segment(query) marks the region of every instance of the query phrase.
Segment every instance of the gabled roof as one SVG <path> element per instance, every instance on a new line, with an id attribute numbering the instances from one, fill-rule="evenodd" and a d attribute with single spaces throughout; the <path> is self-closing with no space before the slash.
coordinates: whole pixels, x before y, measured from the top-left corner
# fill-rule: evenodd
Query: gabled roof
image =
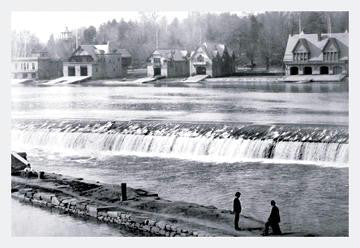
<path id="1" fill-rule="evenodd" d="M 191 53 L 191 59 L 198 50 L 200 47 L 205 52 L 210 59 L 212 59 L 216 57 L 218 54 L 221 58 L 223 55 L 225 50 L 227 50 L 227 51 L 230 56 L 232 55 L 232 51 L 226 46 L 224 44 L 218 43 L 209 42 L 205 42 L 200 45 L 200 46 L 196 48 L 194 52 Z"/>
<path id="2" fill-rule="evenodd" d="M 168 60 L 181 61 L 185 61 L 187 58 L 188 52 L 187 50 L 173 49 L 158 49 L 154 51 L 150 57 L 154 55 L 158 55 Z"/>
<path id="3" fill-rule="evenodd" d="M 81 45 L 75 50 L 71 56 L 83 56 L 87 55 L 92 57 L 94 60 L 98 57 L 96 56 L 102 54 L 107 54 L 110 52 L 109 49 L 109 44 L 104 44 L 106 45 Z"/>
<path id="4" fill-rule="evenodd" d="M 332 37 L 330 37 L 327 41 L 323 48 L 322 49 L 323 53 L 325 50 L 329 45 L 330 44 L 334 44 L 334 45 L 338 51 L 340 50 L 339 45 L 337 43 L 336 39 Z"/>
<path id="5" fill-rule="evenodd" d="M 329 41 L 333 39 L 336 43 L 339 49 L 340 53 L 340 60 L 348 60 L 348 55 L 349 45 L 348 38 L 349 36 L 347 32 L 344 33 L 320 34 L 319 37 L 318 34 L 304 34 L 304 33 L 293 35 L 289 35 L 284 57 L 284 62 L 289 61 L 293 61 L 293 51 L 296 46 L 301 39 L 307 40 L 306 43 L 310 52 L 310 57 L 309 61 L 323 61 L 323 50 Z"/>
<path id="6" fill-rule="evenodd" d="M 296 52 L 295 51 L 299 46 L 303 46 L 307 51 L 308 52 L 310 52 L 310 49 L 306 39 L 304 38 L 300 38 L 294 47 L 292 51 L 292 52 Z"/>

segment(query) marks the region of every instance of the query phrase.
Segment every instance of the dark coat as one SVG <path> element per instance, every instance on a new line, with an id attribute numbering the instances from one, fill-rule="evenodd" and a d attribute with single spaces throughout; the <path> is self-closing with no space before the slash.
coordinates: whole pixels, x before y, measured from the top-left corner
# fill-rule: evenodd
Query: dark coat
<path id="1" fill-rule="evenodd" d="M 233 204 L 233 212 L 236 213 L 240 213 L 241 211 L 241 204 L 239 199 L 237 198 L 235 198 Z"/>
<path id="2" fill-rule="evenodd" d="M 280 217 L 279 210 L 277 206 L 273 206 L 269 217 L 268 220 L 269 222 L 274 223 L 280 223 Z"/>

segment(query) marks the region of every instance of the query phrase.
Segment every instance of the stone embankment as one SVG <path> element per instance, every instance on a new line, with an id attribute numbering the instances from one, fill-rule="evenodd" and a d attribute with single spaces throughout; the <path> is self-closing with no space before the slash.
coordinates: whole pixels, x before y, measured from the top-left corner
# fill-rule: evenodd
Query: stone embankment
<path id="1" fill-rule="evenodd" d="M 242 224 L 244 228 L 241 232 L 233 230 L 233 215 L 227 210 L 223 210 L 210 206 L 206 206 L 178 201 L 174 202 L 160 198 L 157 194 L 141 189 L 126 188 L 127 199 L 123 200 L 121 185 L 105 184 L 97 182 L 86 181 L 81 178 L 75 178 L 52 173 L 36 172 L 32 170 L 25 170 L 12 175 L 12 197 L 26 203 L 86 218 L 96 218 L 97 220 L 122 226 L 143 236 L 186 237 L 211 236 L 258 236 L 264 224 L 249 217 L 242 217 Z"/>

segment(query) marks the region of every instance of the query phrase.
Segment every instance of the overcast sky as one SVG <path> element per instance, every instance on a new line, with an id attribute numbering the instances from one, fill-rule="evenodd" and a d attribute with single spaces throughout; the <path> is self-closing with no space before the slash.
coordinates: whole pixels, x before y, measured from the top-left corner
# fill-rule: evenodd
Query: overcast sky
<path id="1" fill-rule="evenodd" d="M 33 33 L 43 42 L 47 42 L 48 38 L 52 33 L 56 38 L 63 30 L 64 32 L 66 26 L 71 30 L 82 27 L 87 27 L 92 25 L 98 28 L 100 24 L 115 19 L 118 21 L 122 18 L 127 21 L 130 20 L 138 20 L 140 16 L 139 12 L 124 11 L 122 12 L 80 12 L 76 11 L 64 12 L 12 12 L 11 20 L 12 30 L 27 30 Z M 170 23 L 176 16 L 180 20 L 188 17 L 188 12 L 182 11 L 184 12 L 158 12 L 159 17 L 165 16 Z M 245 15 L 248 13 L 242 12 L 233 12 L 239 15 Z"/>

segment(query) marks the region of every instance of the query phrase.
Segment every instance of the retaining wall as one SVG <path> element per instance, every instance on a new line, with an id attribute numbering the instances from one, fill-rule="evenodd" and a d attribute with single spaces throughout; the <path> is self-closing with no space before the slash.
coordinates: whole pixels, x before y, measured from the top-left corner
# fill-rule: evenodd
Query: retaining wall
<path id="1" fill-rule="evenodd" d="M 129 212 L 116 210 L 116 207 L 95 205 L 89 200 L 79 200 L 79 199 L 66 196 L 62 196 L 51 193 L 39 191 L 38 189 L 30 188 L 22 188 L 13 192 L 12 193 L 12 197 L 23 202 L 36 206 L 51 209 L 57 209 L 69 214 L 71 214 L 82 217 L 90 218 L 94 218 L 100 221 L 120 225 L 137 232 L 142 232 L 146 236 L 182 237 L 187 237 L 210 236 L 205 232 L 193 231 L 185 229 L 177 225 L 163 221 L 157 221 Z"/>

